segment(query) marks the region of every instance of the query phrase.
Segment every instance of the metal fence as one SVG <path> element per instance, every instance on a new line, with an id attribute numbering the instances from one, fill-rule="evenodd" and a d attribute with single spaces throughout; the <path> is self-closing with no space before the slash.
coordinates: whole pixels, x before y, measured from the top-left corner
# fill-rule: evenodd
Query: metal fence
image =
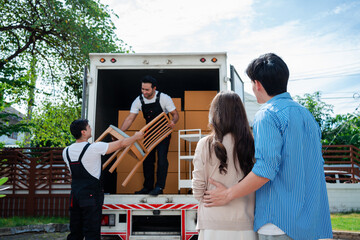
<path id="1" fill-rule="evenodd" d="M 68 216 L 68 212 L 71 177 L 67 167 L 62 158 L 62 148 L 13 148 L 0 150 L 0 177 L 10 177 L 6 184 L 10 189 L 1 193 L 7 194 L 5 198 L 0 198 L 0 217 L 23 216 Z M 355 183 L 359 183 L 360 179 L 360 151 L 357 147 L 350 145 L 333 145 L 331 146 L 323 146 L 323 156 L 325 160 L 325 164 L 324 169 L 327 182 Z"/>

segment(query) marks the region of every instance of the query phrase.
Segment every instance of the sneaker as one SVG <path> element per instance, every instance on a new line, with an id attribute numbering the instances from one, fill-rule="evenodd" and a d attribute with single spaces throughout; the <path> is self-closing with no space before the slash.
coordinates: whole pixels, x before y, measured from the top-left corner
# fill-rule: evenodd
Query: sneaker
<path id="1" fill-rule="evenodd" d="M 154 189 L 149 192 L 150 195 L 155 196 L 160 195 L 158 194 L 163 194 L 163 189 L 159 187 L 155 187 Z"/>
<path id="2" fill-rule="evenodd" d="M 135 192 L 135 194 L 149 194 L 151 191 L 151 189 L 145 188 L 145 187 L 140 190 Z"/>

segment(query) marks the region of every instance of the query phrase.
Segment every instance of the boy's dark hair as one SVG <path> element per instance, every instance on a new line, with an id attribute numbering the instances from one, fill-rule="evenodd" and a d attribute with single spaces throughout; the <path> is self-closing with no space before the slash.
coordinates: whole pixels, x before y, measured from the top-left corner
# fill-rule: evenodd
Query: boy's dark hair
<path id="1" fill-rule="evenodd" d="M 247 67 L 246 72 L 249 77 L 252 81 L 256 80 L 260 82 L 269 96 L 274 96 L 283 93 L 287 91 L 287 85 L 289 77 L 289 72 L 288 68 L 286 64 L 280 57 L 275 54 L 271 53 L 267 53 L 252 61 Z"/>
<path id="2" fill-rule="evenodd" d="M 141 83 L 150 83 L 152 84 L 152 88 L 156 87 L 157 86 L 157 82 L 156 79 L 149 75 L 147 75 L 141 79 Z"/>
<path id="3" fill-rule="evenodd" d="M 82 130 L 86 130 L 86 128 L 88 124 L 88 120 L 86 119 L 77 119 L 71 123 L 70 128 L 71 133 L 75 138 L 76 139 L 80 139 L 82 135 L 81 132 Z"/>

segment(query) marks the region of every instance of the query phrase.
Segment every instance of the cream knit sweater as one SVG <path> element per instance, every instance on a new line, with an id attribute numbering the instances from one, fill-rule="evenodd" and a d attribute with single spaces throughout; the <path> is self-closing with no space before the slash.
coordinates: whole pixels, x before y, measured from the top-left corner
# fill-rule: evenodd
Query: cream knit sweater
<path id="1" fill-rule="evenodd" d="M 204 192 L 215 188 L 214 186 L 209 184 L 208 180 L 210 177 L 228 187 L 235 185 L 243 176 L 237 160 L 236 162 L 237 168 L 239 172 L 236 171 L 233 158 L 233 152 L 234 140 L 230 133 L 224 136 L 223 143 L 226 149 L 228 158 L 228 165 L 227 174 L 223 175 L 219 173 L 219 165 L 220 161 L 217 158 L 213 149 L 210 160 L 208 138 L 206 137 L 200 140 L 197 145 L 193 162 L 194 166 L 192 185 L 194 197 L 199 201 L 197 221 L 197 229 L 230 230 L 253 230 L 255 198 L 255 192 L 244 197 L 236 199 L 224 206 L 212 207 L 204 207 L 203 198 Z"/>

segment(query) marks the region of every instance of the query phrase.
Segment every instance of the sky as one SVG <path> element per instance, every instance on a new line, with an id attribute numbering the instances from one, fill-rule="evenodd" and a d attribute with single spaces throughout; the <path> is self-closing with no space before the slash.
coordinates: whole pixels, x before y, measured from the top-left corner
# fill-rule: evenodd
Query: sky
<path id="1" fill-rule="evenodd" d="M 245 70 L 250 61 L 265 53 L 272 52 L 280 56 L 288 65 L 290 72 L 288 91 L 293 96 L 297 95 L 302 96 L 306 93 L 321 92 L 323 101 L 334 106 L 335 114 L 353 113 L 360 103 L 360 1 L 356 0 L 223 0 L 183 0 L 179 1 L 163 0 L 99 0 L 117 14 L 118 18 L 113 17 L 118 37 L 131 46 L 136 53 L 195 52 L 227 52 L 228 64 L 234 65 L 245 84 L 245 91 L 252 94 L 250 79 L 245 75 Z"/>

